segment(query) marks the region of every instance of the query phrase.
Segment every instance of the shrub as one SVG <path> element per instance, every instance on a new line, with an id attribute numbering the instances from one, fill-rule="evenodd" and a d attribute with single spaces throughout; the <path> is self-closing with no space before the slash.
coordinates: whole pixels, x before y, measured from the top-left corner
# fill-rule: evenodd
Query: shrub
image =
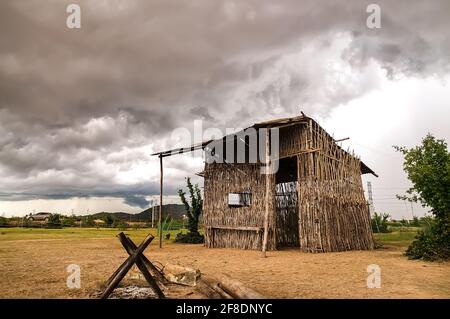
<path id="1" fill-rule="evenodd" d="M 203 243 L 204 241 L 204 236 L 202 235 L 198 232 L 194 233 L 195 232 L 189 232 L 185 234 L 184 234 L 181 232 L 176 235 L 175 242 L 182 243 L 187 243 L 196 244 Z"/>
<path id="2" fill-rule="evenodd" d="M 7 218 L 6 218 L 2 216 L 0 216 L 0 227 L 4 227 L 8 226 L 8 222 Z"/>
<path id="3" fill-rule="evenodd" d="M 388 228 L 388 218 L 391 216 L 388 214 L 380 214 L 374 213 L 374 216 L 373 216 L 371 221 L 372 225 L 372 231 L 375 233 L 386 233 L 390 232 Z"/>
<path id="4" fill-rule="evenodd" d="M 67 227 L 71 227 L 75 226 L 75 219 L 72 217 L 62 217 L 61 220 L 62 218 L 61 222 L 62 226 Z"/>
<path id="5" fill-rule="evenodd" d="M 442 260 L 446 260 L 450 259 L 450 217 L 445 219 L 438 219 L 429 224 L 424 230 L 420 231 L 413 242 L 408 248 L 405 254 L 410 259 L 422 259 L 430 261 Z"/>
<path id="6" fill-rule="evenodd" d="M 46 228 L 62 228 L 61 217 L 59 214 L 54 214 L 50 215 L 49 219 L 46 225 Z"/>
<path id="7" fill-rule="evenodd" d="M 414 216 L 412 221 L 409 222 L 409 226 L 414 227 L 420 227 L 421 225 L 420 219 L 416 216 Z"/>
<path id="8" fill-rule="evenodd" d="M 116 227 L 120 230 L 126 230 L 128 228 L 128 224 L 127 223 L 122 221 L 119 221 L 114 223 L 114 227 Z"/>

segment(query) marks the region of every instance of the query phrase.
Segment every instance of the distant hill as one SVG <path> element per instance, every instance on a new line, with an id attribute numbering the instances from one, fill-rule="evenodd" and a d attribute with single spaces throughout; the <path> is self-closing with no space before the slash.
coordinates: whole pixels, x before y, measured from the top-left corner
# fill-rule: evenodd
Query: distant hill
<path id="1" fill-rule="evenodd" d="M 90 215 L 96 219 L 104 219 L 108 215 L 112 216 L 115 219 L 126 221 L 150 221 L 151 219 L 152 208 L 149 208 L 137 214 L 131 214 L 123 212 L 102 212 Z M 173 218 L 178 219 L 182 218 L 182 215 L 185 214 L 185 209 L 183 205 L 179 204 L 167 204 L 163 206 L 163 214 L 165 219 L 169 214 Z M 155 209 L 155 219 L 157 219 L 159 214 L 159 205 Z"/>

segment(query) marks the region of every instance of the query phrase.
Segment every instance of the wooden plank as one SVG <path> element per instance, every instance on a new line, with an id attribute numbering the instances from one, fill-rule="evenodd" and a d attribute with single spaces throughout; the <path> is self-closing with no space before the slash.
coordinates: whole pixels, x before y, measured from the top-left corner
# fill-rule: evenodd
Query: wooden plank
<path id="1" fill-rule="evenodd" d="M 226 226 L 205 226 L 206 228 L 213 229 L 220 229 L 235 230 L 252 231 L 260 232 L 263 228 L 264 227 L 244 227 Z"/>

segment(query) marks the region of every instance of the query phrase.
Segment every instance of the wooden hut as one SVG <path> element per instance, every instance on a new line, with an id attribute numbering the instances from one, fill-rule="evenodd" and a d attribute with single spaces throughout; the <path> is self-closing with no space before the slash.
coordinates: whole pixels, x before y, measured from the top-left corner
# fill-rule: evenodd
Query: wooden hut
<path id="1" fill-rule="evenodd" d="M 278 248 L 289 246 L 308 252 L 325 252 L 373 249 L 374 246 L 367 203 L 364 196 L 361 175 L 367 173 L 376 174 L 357 157 L 342 149 L 330 135 L 313 120 L 303 114 L 299 116 L 258 123 L 235 134 L 226 136 L 219 140 L 209 141 L 183 149 L 173 150 L 154 154 L 162 157 L 202 148 L 207 153 L 204 171 L 200 175 L 204 177 L 204 196 L 203 219 L 206 246 L 211 248 L 218 247 L 227 247 L 247 249 L 274 250 Z M 264 154 L 255 160 L 250 148 L 256 143 L 257 154 Z M 271 170 L 264 170 L 271 166 Z"/>

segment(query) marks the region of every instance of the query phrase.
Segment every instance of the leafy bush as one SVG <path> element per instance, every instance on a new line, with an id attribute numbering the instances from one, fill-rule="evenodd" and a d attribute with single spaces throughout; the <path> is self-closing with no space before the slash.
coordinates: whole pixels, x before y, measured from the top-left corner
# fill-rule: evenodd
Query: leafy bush
<path id="1" fill-rule="evenodd" d="M 74 218 L 70 216 L 71 217 L 61 217 L 61 223 L 63 227 L 71 227 L 75 226 L 75 218 Z"/>
<path id="2" fill-rule="evenodd" d="M 416 216 L 414 216 L 412 221 L 409 222 L 409 226 L 414 227 L 421 227 L 421 223 L 419 218 Z"/>
<path id="3" fill-rule="evenodd" d="M 125 222 L 121 221 L 117 221 L 114 223 L 114 227 L 116 227 L 120 230 L 125 230 L 127 229 L 129 225 Z"/>
<path id="4" fill-rule="evenodd" d="M 198 232 L 195 233 L 191 232 L 184 234 L 181 232 L 176 235 L 175 242 L 182 243 L 187 243 L 196 244 L 203 243 L 204 241 L 204 236 L 202 235 Z"/>
<path id="5" fill-rule="evenodd" d="M 51 214 L 49 218 L 47 223 L 46 228 L 62 228 L 61 215 L 57 214 Z"/>
<path id="6" fill-rule="evenodd" d="M 445 219 L 438 219 L 434 221 L 428 226 L 418 233 L 415 240 L 408 248 L 405 254 L 410 259 L 422 259 L 430 261 L 441 260 L 446 260 L 450 259 L 450 218 Z"/>
<path id="7" fill-rule="evenodd" d="M 90 215 L 89 215 L 85 217 L 84 221 L 84 225 L 88 227 L 95 227 L 96 225 L 95 220 L 94 222 L 94 217 Z"/>
<path id="8" fill-rule="evenodd" d="M 382 214 L 374 213 L 374 215 L 371 220 L 372 226 L 372 231 L 375 233 L 386 233 L 390 232 L 388 228 L 388 220 L 390 216 L 389 214 Z"/>
<path id="9" fill-rule="evenodd" d="M 0 216 L 0 227 L 4 227 L 8 226 L 8 222 L 7 218 L 6 218 L 2 216 Z"/>

